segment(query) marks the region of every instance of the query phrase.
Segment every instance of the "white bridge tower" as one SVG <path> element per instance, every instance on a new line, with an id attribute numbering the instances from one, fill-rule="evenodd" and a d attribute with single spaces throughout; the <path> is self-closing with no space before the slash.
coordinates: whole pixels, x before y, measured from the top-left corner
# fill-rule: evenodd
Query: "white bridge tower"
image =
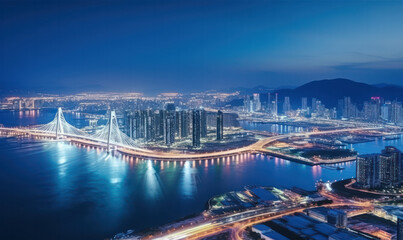
<path id="1" fill-rule="evenodd" d="M 110 150 L 110 145 L 112 132 L 113 128 L 112 128 L 115 123 L 117 127 L 118 125 L 118 124 L 115 111 L 113 109 L 110 113 L 108 128 L 107 143 L 107 151 L 109 154 Z"/>
<path id="2" fill-rule="evenodd" d="M 59 106 L 56 118 L 57 119 L 56 124 L 56 139 L 59 139 L 60 135 L 58 134 L 64 134 L 64 131 L 62 121 L 62 117 L 63 115 L 61 106 L 60 108 Z"/>

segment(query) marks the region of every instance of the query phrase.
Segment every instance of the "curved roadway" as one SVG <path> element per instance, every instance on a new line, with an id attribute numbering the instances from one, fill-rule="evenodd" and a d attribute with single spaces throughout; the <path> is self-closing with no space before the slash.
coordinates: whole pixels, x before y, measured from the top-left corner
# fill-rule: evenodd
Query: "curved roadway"
<path id="1" fill-rule="evenodd" d="M 123 154 L 137 157 L 154 159 L 159 160 L 194 160 L 218 158 L 223 157 L 237 155 L 245 153 L 258 152 L 262 153 L 277 154 L 267 149 L 266 146 L 271 143 L 278 140 L 290 137 L 307 136 L 329 134 L 345 132 L 368 130 L 380 129 L 380 127 L 373 127 L 371 128 L 352 128 L 342 129 L 323 131 L 311 132 L 293 133 L 268 137 L 250 145 L 243 147 L 221 151 L 198 153 L 188 153 L 166 152 L 144 149 L 137 148 L 130 146 L 124 146 L 115 144 L 116 150 Z M 67 140 L 91 146 L 105 148 L 107 144 L 102 140 L 98 141 L 86 136 L 65 136 Z M 0 130 L 32 135 L 35 136 L 55 138 L 54 134 L 44 132 L 40 132 L 28 129 L 10 128 L 0 128 Z M 299 159 L 308 163 L 313 163 L 305 160 Z"/>

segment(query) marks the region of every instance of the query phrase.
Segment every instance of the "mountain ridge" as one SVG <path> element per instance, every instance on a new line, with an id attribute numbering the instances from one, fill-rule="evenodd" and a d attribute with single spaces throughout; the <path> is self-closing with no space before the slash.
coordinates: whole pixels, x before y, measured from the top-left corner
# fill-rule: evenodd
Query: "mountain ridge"
<path id="1" fill-rule="evenodd" d="M 271 91 L 271 93 L 278 93 L 279 101 L 281 103 L 285 96 L 289 96 L 293 107 L 301 107 L 301 97 L 308 97 L 308 105 L 311 105 L 311 99 L 315 98 L 320 101 L 328 107 L 336 107 L 339 99 L 346 97 L 351 97 L 351 101 L 358 104 L 362 104 L 364 101 L 368 101 L 371 97 L 376 96 L 384 98 L 386 100 L 396 100 L 403 101 L 403 87 L 398 85 L 380 84 L 372 85 L 343 78 L 338 78 L 334 79 L 327 79 L 311 81 L 295 88 L 284 88 Z"/>

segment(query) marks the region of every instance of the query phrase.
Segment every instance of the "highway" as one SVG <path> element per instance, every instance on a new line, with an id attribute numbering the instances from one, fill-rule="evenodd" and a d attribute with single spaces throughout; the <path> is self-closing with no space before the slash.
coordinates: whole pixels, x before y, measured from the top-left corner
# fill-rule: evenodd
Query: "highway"
<path id="1" fill-rule="evenodd" d="M 240 240 L 243 239 L 242 235 L 245 229 L 246 228 L 261 223 L 265 222 L 288 215 L 296 213 L 315 206 L 304 204 L 296 204 L 280 207 L 261 207 L 216 217 L 212 219 L 207 219 L 204 221 L 191 226 L 187 226 L 182 228 L 164 232 L 162 234 L 146 236 L 142 239 L 158 239 L 160 240 L 165 239 L 169 240 L 192 239 L 198 239 L 217 234 L 221 232 L 231 232 L 231 239 L 236 239 Z M 373 204 L 371 201 L 363 200 L 357 201 L 344 198 L 333 193 L 327 187 L 322 187 L 320 191 L 321 195 L 326 197 L 332 201 L 333 203 L 322 205 L 328 207 L 335 207 L 354 206 L 369 210 L 373 210 Z"/>
<path id="2" fill-rule="evenodd" d="M 228 229 L 233 228 L 233 225 L 237 223 L 265 217 L 266 216 L 271 216 L 276 215 L 280 213 L 285 213 L 289 214 L 295 211 L 301 211 L 302 208 L 290 206 L 289 208 L 279 209 L 281 208 L 262 208 L 252 209 L 237 213 L 227 215 L 212 219 L 196 225 L 177 230 L 173 232 L 155 236 L 148 236 L 144 239 L 159 239 L 174 240 L 194 238 L 198 238 Z"/>
<path id="3" fill-rule="evenodd" d="M 230 231 L 234 239 L 242 239 L 242 233 L 245 228 L 264 222 L 268 221 L 298 212 L 300 212 L 310 207 L 302 206 L 291 206 L 288 208 L 267 208 L 248 210 L 244 212 L 237 213 L 211 220 L 198 224 L 178 229 L 165 233 L 153 236 L 147 236 L 143 239 L 157 239 L 161 240 L 164 239 L 169 240 L 192 239 L 198 239 L 221 232 Z M 353 206 L 368 207 L 372 206 L 365 203 L 347 201 L 349 202 L 339 202 L 323 205 L 329 207 Z"/>

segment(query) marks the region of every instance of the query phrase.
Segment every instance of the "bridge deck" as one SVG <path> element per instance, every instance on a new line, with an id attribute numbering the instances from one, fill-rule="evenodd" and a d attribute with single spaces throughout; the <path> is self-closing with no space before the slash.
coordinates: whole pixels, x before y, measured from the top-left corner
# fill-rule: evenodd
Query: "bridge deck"
<path id="1" fill-rule="evenodd" d="M 158 160 L 194 160 L 219 158 L 238 155 L 246 153 L 257 153 L 257 152 L 271 155 L 311 165 L 326 163 L 333 163 L 333 161 L 314 162 L 310 160 L 284 154 L 272 151 L 266 148 L 267 145 L 278 140 L 290 137 L 296 137 L 329 134 L 354 131 L 379 129 L 379 127 L 373 128 L 356 128 L 332 130 L 317 132 L 313 132 L 293 133 L 273 136 L 262 139 L 257 142 L 245 147 L 214 152 L 194 153 L 188 153 L 166 152 L 138 148 L 131 146 L 123 146 L 120 144 L 111 143 L 111 146 L 115 147 L 117 151 L 125 155 Z M 89 136 L 76 137 L 72 136 L 64 136 L 67 141 L 79 143 L 85 145 L 101 148 L 106 148 L 107 146 L 104 140 L 93 139 Z M 0 128 L 0 131 L 14 132 L 36 136 L 51 138 L 56 138 L 55 133 L 38 132 L 37 130 L 16 128 Z M 350 161 L 353 159 L 345 159 L 342 161 Z"/>

